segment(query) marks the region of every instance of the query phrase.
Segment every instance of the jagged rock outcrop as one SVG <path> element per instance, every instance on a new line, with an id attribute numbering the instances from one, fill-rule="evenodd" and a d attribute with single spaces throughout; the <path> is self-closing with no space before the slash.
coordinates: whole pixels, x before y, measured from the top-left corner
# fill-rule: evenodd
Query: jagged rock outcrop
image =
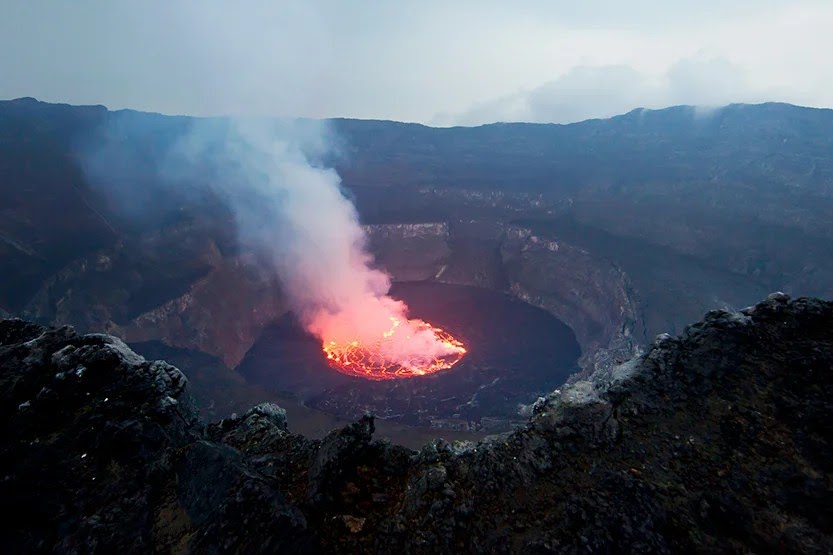
<path id="1" fill-rule="evenodd" d="M 317 442 L 289 432 L 283 410 L 267 404 L 206 427 L 198 423 L 183 375 L 165 363 L 144 361 L 114 338 L 99 335 L 79 336 L 67 328 L 47 329 L 15 319 L 0 322 L 0 499 L 5 513 L 0 542 L 9 551 L 105 551 L 122 550 L 271 552 L 277 550 L 361 552 L 764 552 L 825 553 L 833 549 L 833 356 L 833 302 L 774 294 L 762 303 L 739 312 L 713 311 L 678 337 L 660 336 L 643 356 L 574 383 L 534 403 L 526 427 L 476 444 L 435 441 L 416 452 L 373 439 L 373 418 L 367 417 Z"/>
<path id="2" fill-rule="evenodd" d="M 116 338 L 104 335 L 77 336 L 71 328 L 47 329 L 18 320 L 0 321 L 0 374 L 2 434 L 0 445 L 0 501 L 4 515 L 0 543 L 7 552 L 57 551 L 70 552 L 178 551 L 188 546 L 197 551 L 266 551 L 303 545 L 308 534 L 302 514 L 273 487 L 245 465 L 239 452 L 224 444 L 207 442 L 181 372 L 167 363 L 145 361 Z"/>

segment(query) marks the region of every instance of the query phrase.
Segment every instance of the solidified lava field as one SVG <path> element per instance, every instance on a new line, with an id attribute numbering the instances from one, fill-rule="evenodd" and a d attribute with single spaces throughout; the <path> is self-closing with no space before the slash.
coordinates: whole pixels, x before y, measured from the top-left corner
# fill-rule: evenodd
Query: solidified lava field
<path id="1" fill-rule="evenodd" d="M 447 330 L 464 343 L 469 353 L 452 368 L 432 375 L 394 380 L 374 381 L 346 376 L 329 367 L 319 341 L 305 333 L 293 317 L 288 316 L 266 329 L 238 367 L 240 374 L 250 382 L 277 392 L 293 394 L 309 406 L 340 417 L 355 418 L 369 411 L 380 417 L 405 424 L 443 429 L 503 431 L 524 420 L 518 413 L 519 406 L 528 403 L 564 383 L 570 374 L 576 371 L 580 348 L 571 329 L 549 313 L 499 292 L 471 287 L 423 282 L 395 284 L 390 294 L 408 303 L 411 317 L 422 318 Z"/>

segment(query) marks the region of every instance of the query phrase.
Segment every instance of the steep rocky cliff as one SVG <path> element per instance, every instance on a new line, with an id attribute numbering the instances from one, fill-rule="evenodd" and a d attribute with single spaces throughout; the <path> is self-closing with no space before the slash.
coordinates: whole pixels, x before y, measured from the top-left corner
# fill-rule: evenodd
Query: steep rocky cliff
<path id="1" fill-rule="evenodd" d="M 5 516 L 0 531 L 4 551 L 144 551 L 347 552 L 510 551 L 605 552 L 829 552 L 833 547 L 833 430 L 829 424 L 833 394 L 833 303 L 778 294 L 741 312 L 713 311 L 678 337 L 662 336 L 640 357 L 552 393 L 530 407 L 531 417 L 525 428 L 475 444 L 435 441 L 417 452 L 373 440 L 374 421 L 370 416 L 315 441 L 290 432 L 282 409 L 262 404 L 239 416 L 206 426 L 198 420 L 183 374 L 166 363 L 145 361 L 112 336 L 75 334 L 70 328 L 50 329 L 17 320 L 0 321 L 0 502 Z"/>

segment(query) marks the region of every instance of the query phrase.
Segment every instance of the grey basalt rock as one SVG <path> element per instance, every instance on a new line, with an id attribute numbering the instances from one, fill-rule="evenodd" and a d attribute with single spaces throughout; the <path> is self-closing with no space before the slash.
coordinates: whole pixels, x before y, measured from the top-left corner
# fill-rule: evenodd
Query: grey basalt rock
<path id="1" fill-rule="evenodd" d="M 285 431 L 288 431 L 286 410 L 272 403 L 262 403 L 250 409 L 245 418 L 248 417 L 258 417 L 266 419 L 271 424 Z"/>
<path id="2" fill-rule="evenodd" d="M 13 514 L 20 532 L 4 536 L 4 543 L 26 551 L 26 530 L 33 526 L 54 525 L 51 532 L 39 536 L 39 546 L 52 549 L 142 549 L 153 544 L 152 535 L 144 523 L 152 510 L 157 478 L 166 474 L 173 449 L 190 441 L 200 433 L 196 413 L 188 398 L 182 373 L 164 363 L 148 362 L 129 350 L 121 341 L 105 335 L 79 336 L 70 328 L 46 329 L 16 320 L 0 322 L 0 398 L 4 407 L 0 459 L 6 480 L 3 495 L 4 514 Z M 40 488 L 40 498 L 30 496 L 31 487 Z M 9 406 L 26 408 L 9 413 Z"/>
<path id="3" fill-rule="evenodd" d="M 365 416 L 358 421 L 339 430 L 334 430 L 322 439 L 318 446 L 316 454 L 311 462 L 308 475 L 309 485 L 309 497 L 314 503 L 323 502 L 332 497 L 332 486 L 338 482 L 344 469 L 349 468 L 356 458 L 369 444 L 375 429 L 374 418 L 370 416 Z"/>
<path id="4" fill-rule="evenodd" d="M 535 408 L 535 413 L 531 421 L 533 428 L 540 431 L 551 432 L 560 438 L 576 435 L 593 442 L 603 440 L 616 434 L 615 421 L 611 421 L 612 407 L 609 401 L 603 398 L 593 382 L 583 380 L 571 384 L 551 395 Z"/>
<path id="5" fill-rule="evenodd" d="M 240 453 L 227 445 L 198 440 L 185 449 L 176 466 L 178 498 L 192 525 L 195 535 L 189 547 L 195 552 L 222 552 L 261 553 L 285 550 L 301 550 L 312 542 L 306 532 L 307 522 L 302 512 L 290 503 L 270 482 L 249 469 Z"/>

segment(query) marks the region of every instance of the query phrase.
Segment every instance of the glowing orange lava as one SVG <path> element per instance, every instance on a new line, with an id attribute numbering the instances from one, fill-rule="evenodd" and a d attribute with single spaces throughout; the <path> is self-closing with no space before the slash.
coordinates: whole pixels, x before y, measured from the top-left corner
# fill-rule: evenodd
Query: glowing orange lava
<path id="1" fill-rule="evenodd" d="M 394 317 L 389 317 L 393 325 L 376 340 L 365 343 L 355 340 L 347 342 L 325 341 L 322 346 L 331 367 L 344 374 L 372 380 L 381 380 L 405 378 L 427 375 L 451 368 L 467 353 L 463 344 L 446 331 L 420 320 L 404 320 Z M 441 355 L 426 355 L 419 347 L 427 338 L 440 348 Z M 408 344 L 413 344 L 413 349 L 407 349 Z"/>

